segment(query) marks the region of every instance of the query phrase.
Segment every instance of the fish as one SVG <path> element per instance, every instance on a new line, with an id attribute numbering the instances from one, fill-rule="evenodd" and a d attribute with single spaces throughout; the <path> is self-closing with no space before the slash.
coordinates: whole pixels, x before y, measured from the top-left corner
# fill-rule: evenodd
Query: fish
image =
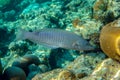
<path id="1" fill-rule="evenodd" d="M 85 51 L 83 50 L 93 50 L 94 48 L 90 45 L 88 41 L 84 39 L 80 36 L 76 34 L 73 32 L 60 29 L 46 28 L 44 29 L 42 29 L 38 31 L 35 31 L 31 32 L 23 30 L 19 30 L 16 35 L 16 39 L 14 40 L 27 40 L 25 39 L 32 41 L 34 43 L 42 45 L 48 47 L 52 49 L 61 48 L 75 50 L 81 51 L 81 50 Z"/>

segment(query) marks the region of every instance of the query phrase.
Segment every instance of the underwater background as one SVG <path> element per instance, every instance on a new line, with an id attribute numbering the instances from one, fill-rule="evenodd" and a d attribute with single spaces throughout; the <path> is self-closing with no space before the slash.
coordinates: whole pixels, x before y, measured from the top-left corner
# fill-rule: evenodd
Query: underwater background
<path id="1" fill-rule="evenodd" d="M 119 35 L 120 29 L 120 0 L 0 0 L 0 80 L 120 80 L 120 66 L 119 62 L 120 60 L 119 44 L 120 33 Z M 94 50 L 86 51 L 82 51 L 60 48 L 52 49 L 32 42 L 28 40 L 23 40 L 15 41 L 16 35 L 20 32 L 17 30 L 23 29 L 30 32 L 37 31 L 46 28 L 53 28 L 60 29 L 73 32 L 80 36 L 84 39 L 88 41 L 94 48 Z M 110 29 L 109 26 L 118 28 L 114 30 L 114 28 Z M 114 46 L 109 48 L 109 44 Z M 107 27 L 104 30 L 103 27 Z M 108 47 L 106 44 L 108 41 Z M 109 38 L 109 34 L 111 34 L 110 36 Z"/>

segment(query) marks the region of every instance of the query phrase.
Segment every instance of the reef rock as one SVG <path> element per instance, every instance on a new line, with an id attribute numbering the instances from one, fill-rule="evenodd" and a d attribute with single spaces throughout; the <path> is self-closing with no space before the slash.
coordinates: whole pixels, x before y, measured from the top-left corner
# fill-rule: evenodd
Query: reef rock
<path id="1" fill-rule="evenodd" d="M 103 22 L 107 23 L 112 21 L 119 16 L 120 16 L 119 12 L 120 8 L 119 9 L 120 5 L 119 6 L 120 2 L 119 0 L 97 0 L 94 5 L 93 8 L 93 18 L 94 18 Z"/>
<path id="2" fill-rule="evenodd" d="M 65 68 L 59 69 L 55 69 L 51 71 L 44 73 L 40 74 L 39 72 L 34 78 L 33 76 L 32 80 L 77 80 L 81 79 L 86 76 L 91 74 L 93 70 L 97 64 L 98 63 L 100 63 L 102 59 L 99 58 L 101 57 L 95 57 L 99 55 L 100 56 L 103 58 L 105 57 L 104 54 L 96 54 L 96 55 L 91 53 L 88 55 L 82 55 L 75 59 L 72 63 L 68 64 Z"/>
<path id="3" fill-rule="evenodd" d="M 100 65 L 97 66 L 99 67 L 95 67 L 97 68 L 93 71 L 92 76 L 100 76 L 104 78 L 106 79 L 104 80 L 120 80 L 120 76 L 119 78 L 120 74 L 120 66 L 119 62 L 116 61 L 109 58 L 109 59 L 104 60 Z"/>
<path id="4" fill-rule="evenodd" d="M 80 35 L 80 34 L 84 37 L 82 38 L 89 39 L 91 34 L 98 33 L 99 33 L 100 28 L 103 24 L 99 21 L 93 20 L 86 20 L 86 21 L 78 19 L 74 19 L 72 22 L 72 24 L 75 28 L 75 32 Z"/>
<path id="5" fill-rule="evenodd" d="M 62 69 L 57 69 L 50 71 L 43 74 L 37 74 L 34 78 L 33 76 L 32 80 L 56 80 L 57 79 L 57 75 L 60 74 L 58 73 L 62 71 Z"/>
<path id="6" fill-rule="evenodd" d="M 79 80 L 90 80 L 88 79 L 93 80 L 120 80 L 120 66 L 119 62 L 116 61 L 109 58 L 109 59 L 104 60 L 101 64 L 98 64 L 98 66 L 96 68 L 89 77 L 87 77 Z"/>

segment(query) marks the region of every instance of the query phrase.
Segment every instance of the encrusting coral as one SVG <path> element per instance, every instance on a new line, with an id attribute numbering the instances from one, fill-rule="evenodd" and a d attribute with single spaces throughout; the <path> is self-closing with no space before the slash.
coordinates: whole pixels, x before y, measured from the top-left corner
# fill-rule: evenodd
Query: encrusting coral
<path id="1" fill-rule="evenodd" d="M 105 54 L 109 56 L 109 57 L 117 60 L 120 61 L 120 17 L 117 21 L 116 19 L 115 21 L 108 24 L 103 27 L 101 31 L 100 38 L 100 44 L 101 48 Z"/>

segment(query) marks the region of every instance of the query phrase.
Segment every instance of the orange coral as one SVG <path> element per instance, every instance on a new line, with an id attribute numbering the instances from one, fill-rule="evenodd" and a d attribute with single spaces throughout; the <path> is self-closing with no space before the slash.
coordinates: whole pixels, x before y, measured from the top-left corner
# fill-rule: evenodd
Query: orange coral
<path id="1" fill-rule="evenodd" d="M 102 28 L 100 36 L 100 44 L 101 48 L 103 51 L 105 53 L 110 57 L 119 61 L 120 61 L 120 19 L 116 20 L 115 21 L 108 24 Z"/>

